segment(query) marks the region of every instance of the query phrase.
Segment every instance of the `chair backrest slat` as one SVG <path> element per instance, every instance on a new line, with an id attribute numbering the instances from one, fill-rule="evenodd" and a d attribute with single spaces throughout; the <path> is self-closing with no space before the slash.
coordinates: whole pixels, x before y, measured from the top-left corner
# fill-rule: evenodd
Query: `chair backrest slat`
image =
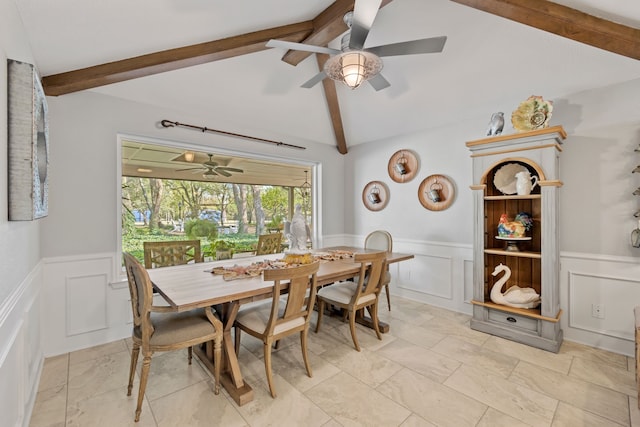
<path id="1" fill-rule="evenodd" d="M 281 250 L 282 233 L 270 233 L 268 234 L 260 235 L 258 241 L 256 251 L 256 255 L 262 255 L 279 253 Z"/>
<path id="2" fill-rule="evenodd" d="M 268 270 L 263 271 L 264 281 L 274 281 L 272 308 L 271 317 L 267 326 L 267 333 L 272 335 L 276 325 L 300 317 L 304 317 L 305 323 L 309 323 L 316 294 L 317 280 L 317 272 L 319 268 L 319 262 L 289 268 Z M 286 307 L 280 314 L 279 309 L 281 289 L 288 284 L 288 291 L 286 297 Z"/>
<path id="3" fill-rule="evenodd" d="M 124 260 L 129 286 L 133 314 L 134 326 L 141 329 L 141 333 L 143 337 L 150 337 L 153 333 L 154 329 L 150 319 L 150 312 L 153 301 L 153 293 L 151 281 L 146 270 L 134 256 L 128 253 L 123 253 Z"/>
<path id="4" fill-rule="evenodd" d="M 354 259 L 355 262 L 360 262 L 361 266 L 357 290 L 351 302 L 355 303 L 361 296 L 371 294 L 378 294 L 381 290 L 381 285 L 383 273 L 386 269 L 387 263 L 386 259 L 387 253 L 386 251 L 379 251 L 381 252 L 363 253 L 359 253 L 355 254 Z"/>
<path id="5" fill-rule="evenodd" d="M 202 262 L 200 240 L 185 240 L 181 241 L 143 242 L 144 254 L 144 260 L 145 268 L 153 268 L 187 264 L 191 262 Z"/>
<path id="6" fill-rule="evenodd" d="M 373 249 L 384 250 L 388 252 L 393 252 L 393 244 L 392 237 L 390 233 L 384 230 L 375 230 L 367 235 L 365 239 L 364 246 L 367 249 Z"/>

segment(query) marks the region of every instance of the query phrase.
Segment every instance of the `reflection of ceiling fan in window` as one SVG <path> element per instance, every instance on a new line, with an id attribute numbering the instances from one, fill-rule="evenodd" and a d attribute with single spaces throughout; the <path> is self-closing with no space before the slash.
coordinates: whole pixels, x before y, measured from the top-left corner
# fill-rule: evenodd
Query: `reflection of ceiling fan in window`
<path id="1" fill-rule="evenodd" d="M 310 88 L 327 77 L 343 83 L 353 90 L 366 80 L 377 92 L 391 85 L 380 73 L 383 66 L 382 57 L 418 54 L 437 53 L 443 50 L 447 37 L 443 36 L 421 39 L 364 48 L 365 42 L 381 4 L 383 0 L 355 0 L 354 12 L 348 12 L 344 18 L 344 22 L 351 29 L 342 37 L 341 50 L 318 46 L 272 39 L 265 46 L 270 47 L 276 47 L 318 53 L 329 54 L 330 58 L 326 62 L 322 71 L 301 86 L 305 88 Z"/>
<path id="2" fill-rule="evenodd" d="M 213 180 L 216 176 L 220 175 L 226 177 L 231 177 L 233 173 L 241 173 L 245 172 L 241 169 L 225 166 L 212 160 L 213 154 L 208 154 L 209 160 L 202 163 L 202 166 L 182 169 L 175 170 L 178 172 L 181 171 L 203 171 L 202 178 Z"/>

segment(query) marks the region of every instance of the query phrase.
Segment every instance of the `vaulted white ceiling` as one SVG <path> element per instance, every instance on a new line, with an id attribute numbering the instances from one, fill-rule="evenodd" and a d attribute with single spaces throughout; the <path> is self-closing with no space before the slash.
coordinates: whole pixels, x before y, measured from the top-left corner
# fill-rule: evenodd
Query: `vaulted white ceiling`
<path id="1" fill-rule="evenodd" d="M 377 92 L 368 85 L 352 91 L 338 84 L 338 98 L 348 146 L 483 117 L 488 121 L 491 113 L 503 110 L 507 118 L 521 101 L 534 94 L 554 101 L 576 92 L 631 80 L 640 77 L 640 61 L 596 48 L 446 0 L 394 0 L 379 11 L 366 43 L 370 46 L 443 35 L 448 37 L 443 53 L 384 58 L 384 75 L 391 84 L 390 88 Z M 331 4 L 333 0 L 111 0 L 102 2 L 81 0 L 15 0 L 25 25 L 40 74 L 46 76 L 163 50 L 205 42 L 312 19 Z M 268 50 L 95 88 L 89 91 L 186 112 L 203 111 L 211 120 L 196 124 L 302 145 L 309 141 L 336 145 L 322 84 L 305 90 L 300 85 L 319 71 L 313 55 L 294 67 L 282 61 L 283 49 Z M 640 28 L 640 5 L 637 1 L 557 0 L 561 4 L 635 28 Z M 181 121 L 181 117 L 158 117 Z"/>

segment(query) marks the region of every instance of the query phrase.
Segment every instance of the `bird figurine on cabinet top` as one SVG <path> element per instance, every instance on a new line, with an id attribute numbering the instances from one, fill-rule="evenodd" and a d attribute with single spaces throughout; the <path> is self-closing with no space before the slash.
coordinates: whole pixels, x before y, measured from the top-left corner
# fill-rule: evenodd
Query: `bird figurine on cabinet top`
<path id="1" fill-rule="evenodd" d="M 487 133 L 487 136 L 500 135 L 504 127 L 504 112 L 497 112 L 492 114 Z"/>
<path id="2" fill-rule="evenodd" d="M 518 308 L 524 308 L 528 309 L 537 307 L 540 303 L 540 295 L 532 288 L 522 288 L 516 285 L 510 287 L 502 294 L 502 288 L 511 276 L 511 272 L 510 268 L 502 264 L 499 264 L 491 275 L 496 276 L 501 272 L 505 272 L 504 276 L 499 279 L 493 286 L 490 293 L 490 298 L 494 303 Z"/>

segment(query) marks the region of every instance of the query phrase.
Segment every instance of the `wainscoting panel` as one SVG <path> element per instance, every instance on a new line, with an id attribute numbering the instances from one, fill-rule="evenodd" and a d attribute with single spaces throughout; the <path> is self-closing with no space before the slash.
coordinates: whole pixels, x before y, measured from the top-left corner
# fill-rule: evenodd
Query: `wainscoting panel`
<path id="1" fill-rule="evenodd" d="M 414 259 L 409 261 L 403 261 L 403 267 L 406 263 L 408 267 L 406 274 L 401 274 L 402 280 L 398 285 L 399 288 L 422 293 L 432 296 L 449 300 L 453 298 L 452 279 L 452 259 L 449 257 L 426 255 L 416 255 Z"/>
<path id="2" fill-rule="evenodd" d="M 13 291 L 5 301 L 0 302 L 0 425 L 7 426 L 28 426 L 31 412 L 36 398 L 41 370 L 44 358 L 42 345 L 40 293 L 42 278 L 42 269 L 40 263 Z"/>
<path id="3" fill-rule="evenodd" d="M 572 308 L 569 318 L 569 327 L 628 340 L 634 340 L 635 327 L 633 318 L 630 314 L 636 305 L 640 304 L 640 281 L 601 275 L 584 274 L 575 272 L 569 272 L 569 303 Z M 600 305 L 602 318 L 594 316 L 594 305 Z"/>
<path id="4" fill-rule="evenodd" d="M 43 263 L 44 267 L 44 278 L 43 293 L 47 302 L 44 306 L 44 315 L 46 319 L 44 334 L 44 353 L 48 357 L 109 342 L 129 336 L 132 328 L 128 322 L 131 309 L 128 302 L 129 292 L 125 282 L 121 282 L 120 277 L 116 277 L 116 255 L 109 253 L 44 259 Z"/>
<path id="5" fill-rule="evenodd" d="M 41 303 L 40 294 L 38 291 L 27 303 L 23 315 L 25 325 L 24 330 L 26 331 L 25 350 L 25 359 L 27 363 L 27 383 L 32 384 L 37 383 L 43 359 L 43 350 L 41 330 Z"/>
<path id="6" fill-rule="evenodd" d="M 43 329 L 41 333 L 44 355 L 50 356 L 97 345 L 127 337 L 131 334 L 131 319 L 128 286 L 116 272 L 116 254 L 96 254 L 87 256 L 69 257 L 43 260 L 42 317 Z M 561 323 L 565 339 L 633 356 L 633 306 L 640 305 L 640 264 L 636 258 L 613 257 L 589 254 L 561 253 L 560 300 L 562 310 Z M 414 254 L 414 259 L 390 265 L 392 277 L 390 288 L 392 294 L 471 315 L 473 253 L 470 245 L 400 239 L 394 239 L 394 252 Z M 323 238 L 326 245 L 357 245 L 364 241 L 365 236 L 353 235 L 334 235 Z M 598 319 L 590 315 L 593 303 L 604 305 L 605 319 Z M 25 345 L 38 352 L 37 345 L 29 339 Z M 26 369 L 33 373 L 35 368 L 30 364 Z M 28 321 L 24 328 L 32 328 Z"/>
<path id="7" fill-rule="evenodd" d="M 472 310 L 470 302 L 472 294 L 473 276 L 472 272 L 473 256 L 471 245 L 446 244 L 445 243 L 394 239 L 394 252 L 414 254 L 414 259 L 391 265 L 392 282 L 390 288 L 392 294 L 460 312 L 471 314 Z"/>
<path id="8" fill-rule="evenodd" d="M 107 328 L 107 301 L 108 279 L 107 274 L 103 274 L 76 276 L 70 276 L 66 278 L 65 291 L 67 312 L 66 323 L 66 335 L 71 336 L 95 331 Z"/>
<path id="9" fill-rule="evenodd" d="M 630 356 L 634 355 L 634 323 L 633 308 L 640 304 L 640 264 L 637 258 L 605 256 L 590 254 L 561 253 L 560 301 L 563 312 L 561 323 L 565 339 L 590 345 Z M 600 305 L 602 316 L 598 317 L 593 311 L 593 305 Z"/>

